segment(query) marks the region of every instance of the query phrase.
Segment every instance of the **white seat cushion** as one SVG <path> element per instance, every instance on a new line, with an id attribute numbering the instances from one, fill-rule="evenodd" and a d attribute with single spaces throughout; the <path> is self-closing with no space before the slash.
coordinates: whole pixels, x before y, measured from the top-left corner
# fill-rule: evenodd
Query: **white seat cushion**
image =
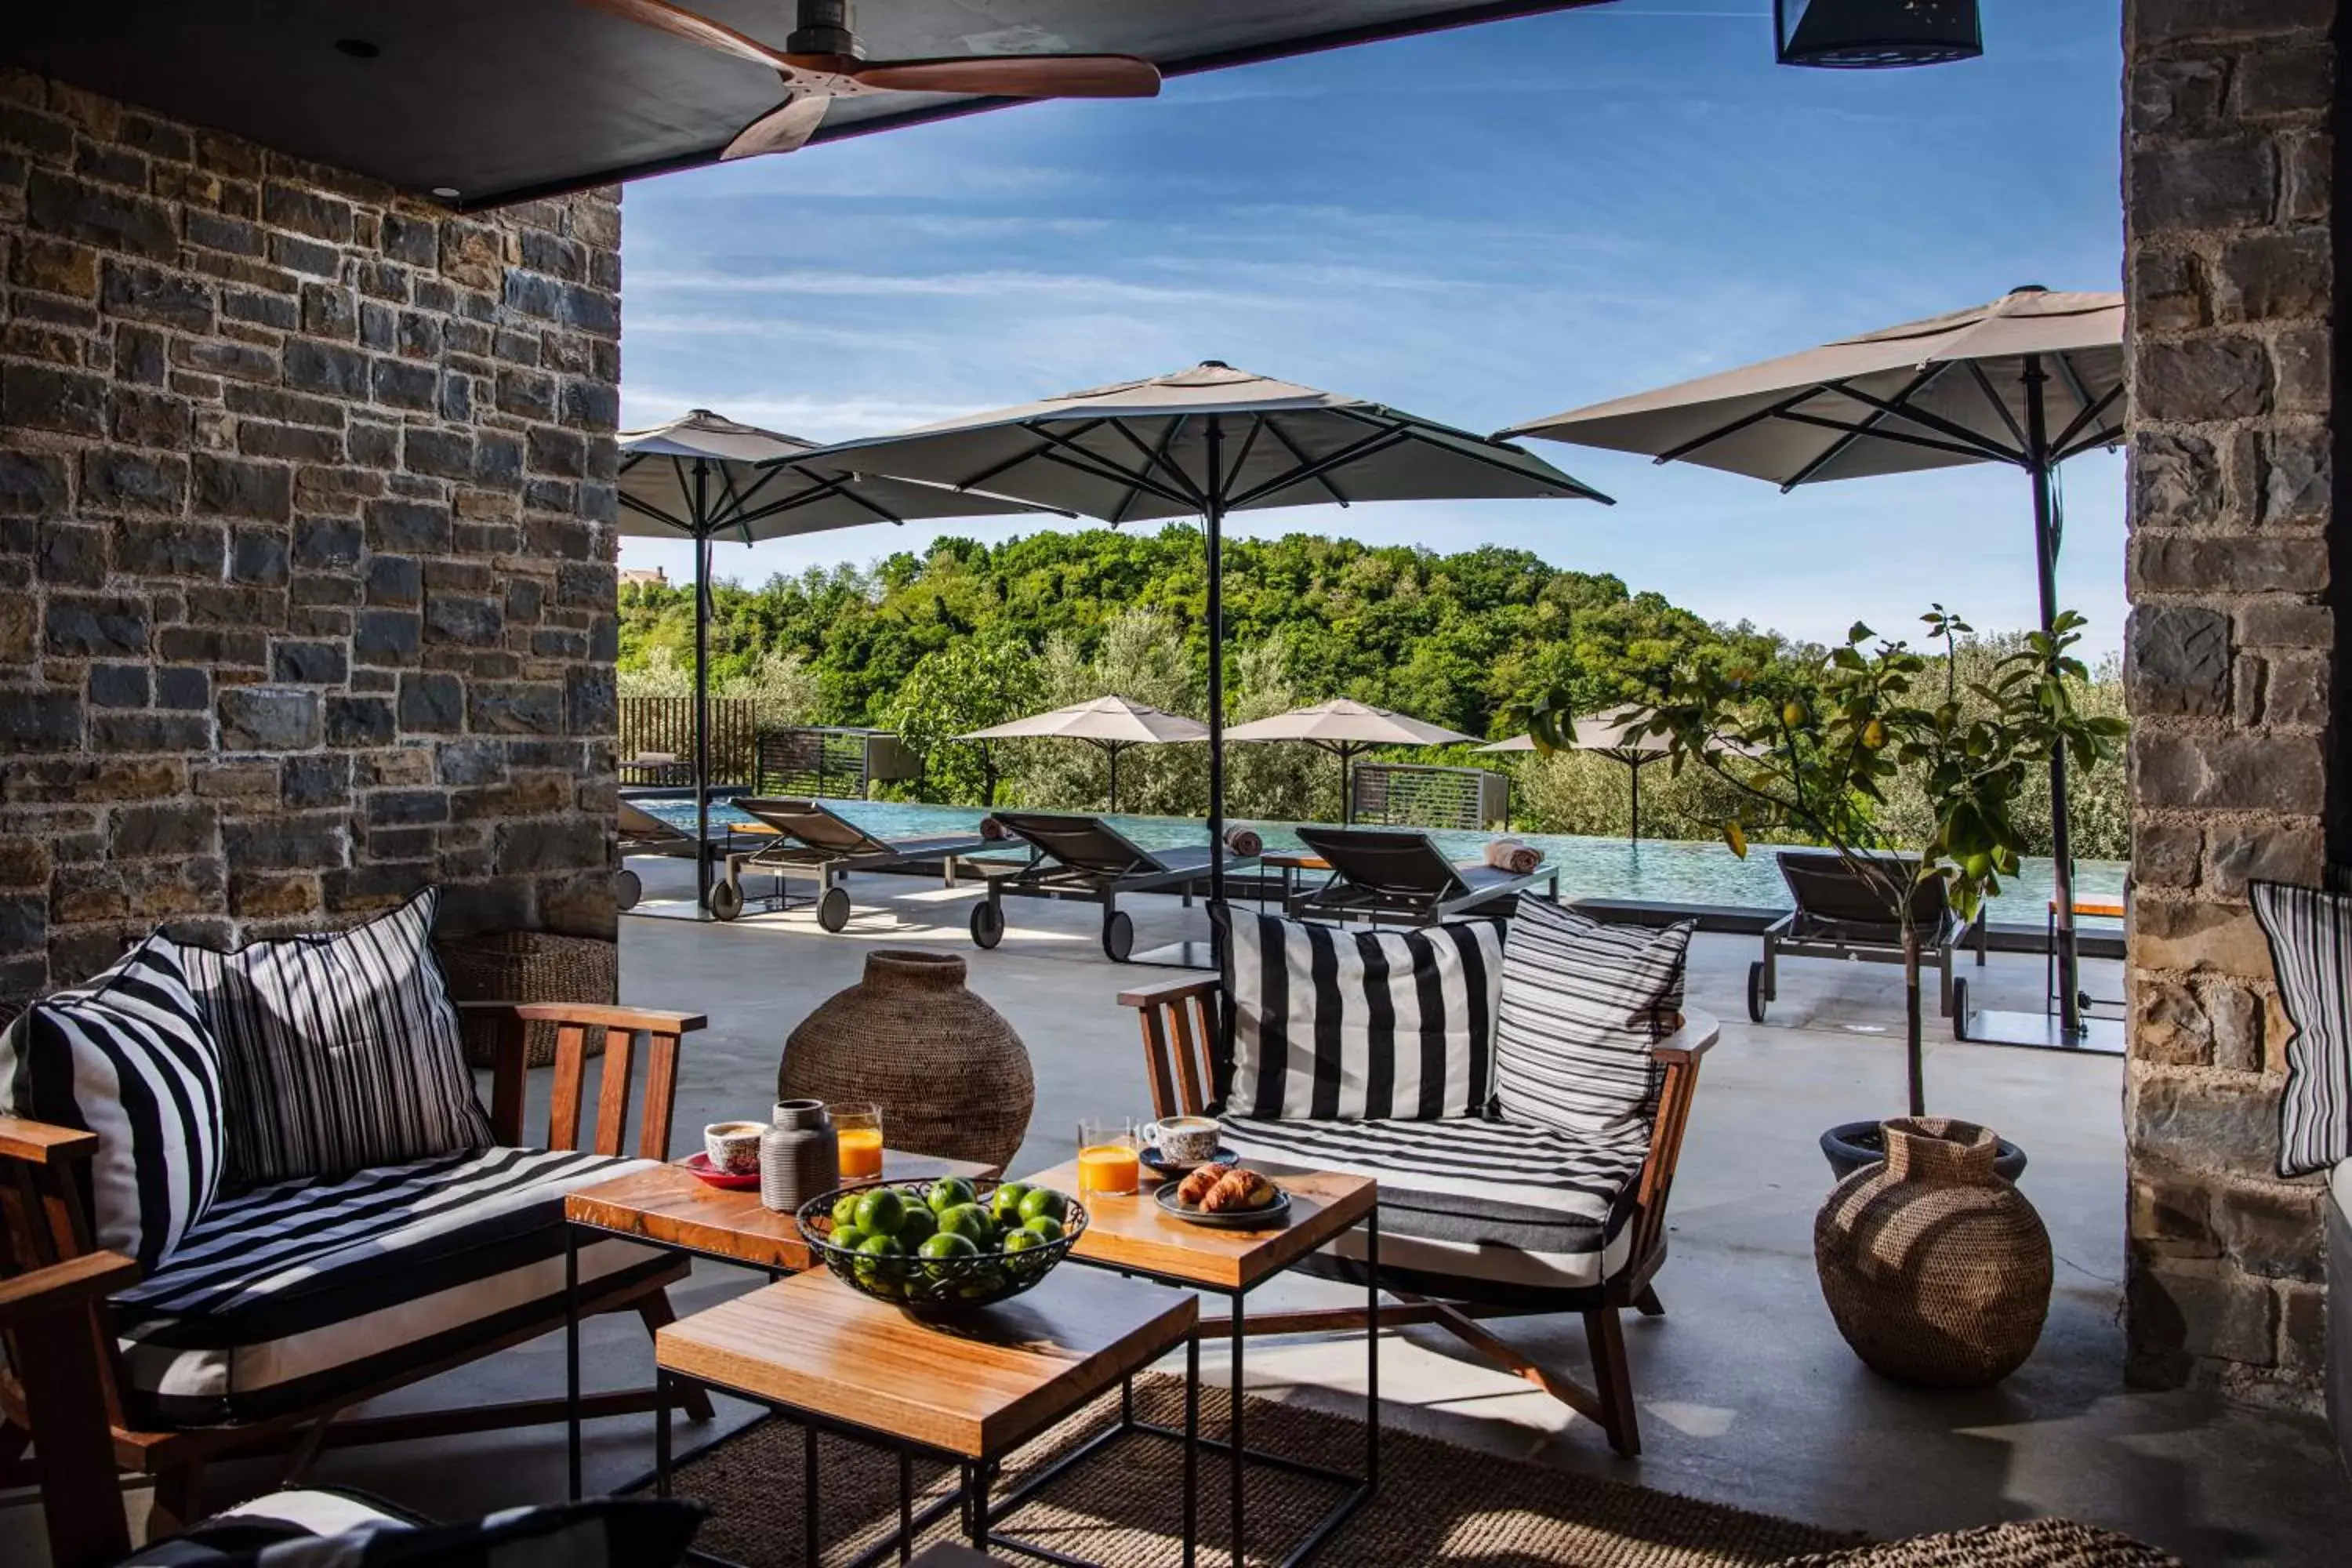
<path id="1" fill-rule="evenodd" d="M 131 1400 L 146 1418 L 176 1426 L 271 1416 L 425 1365 L 560 1310 L 565 1287 L 563 1194 L 648 1164 L 580 1152 L 491 1148 L 360 1172 L 338 1180 L 282 1183 L 218 1201 L 163 1268 L 111 1301 Z M 603 1237 L 578 1248 L 582 1286 L 653 1276 L 674 1262 L 667 1251 Z"/>
<path id="2" fill-rule="evenodd" d="M 1583 1289 L 1600 1284 L 1627 1262 L 1632 1192 L 1648 1147 L 1648 1128 L 1611 1135 L 1579 1134 L 1493 1120 L 1329 1122 L 1266 1121 L 1225 1117 L 1226 1142 L 1246 1160 L 1264 1166 L 1296 1166 L 1369 1176 L 1379 1184 L 1381 1268 L 1535 1290 Z M 1365 1250 L 1359 1229 L 1332 1244 L 1340 1258 L 1360 1259 Z"/>

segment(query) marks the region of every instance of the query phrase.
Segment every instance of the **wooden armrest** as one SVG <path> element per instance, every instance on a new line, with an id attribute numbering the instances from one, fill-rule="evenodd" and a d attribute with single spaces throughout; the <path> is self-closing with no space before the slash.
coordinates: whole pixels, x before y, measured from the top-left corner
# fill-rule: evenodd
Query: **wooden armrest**
<path id="1" fill-rule="evenodd" d="M 0 1280 L 0 1330 L 13 1331 L 29 1320 L 77 1307 L 135 1284 L 142 1275 L 136 1261 L 117 1252 L 94 1252 Z"/>
<path id="2" fill-rule="evenodd" d="M 1679 1027 L 1654 1048 L 1653 1056 L 1661 1062 L 1675 1065 L 1686 1065 L 1694 1063 L 1718 1042 L 1720 1031 L 1719 1022 L 1708 1014 L 1686 1011 Z"/>
<path id="3" fill-rule="evenodd" d="M 543 1022 L 679 1035 L 707 1027 L 707 1016 L 604 1005 L 558 1002 L 523 1004 L 488 1001 L 457 1003 L 460 1010 L 479 1013 L 502 1013 L 526 1022 Z"/>
<path id="4" fill-rule="evenodd" d="M 0 1114 L 0 1157 L 37 1164 L 51 1164 L 68 1160 L 88 1159 L 95 1153 L 99 1140 L 94 1133 Z"/>
<path id="5" fill-rule="evenodd" d="M 1174 979 L 1149 984 L 1118 994 L 1117 1001 L 1119 1005 L 1139 1008 L 1181 1002 L 1192 997 L 1213 994 L 1221 988 L 1222 980 L 1214 976 Z"/>

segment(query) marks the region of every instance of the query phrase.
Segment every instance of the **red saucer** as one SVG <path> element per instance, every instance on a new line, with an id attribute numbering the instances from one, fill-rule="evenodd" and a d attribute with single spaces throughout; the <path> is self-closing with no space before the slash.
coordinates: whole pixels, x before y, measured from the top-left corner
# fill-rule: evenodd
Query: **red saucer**
<path id="1" fill-rule="evenodd" d="M 729 1173 L 716 1171 L 712 1168 L 707 1152 L 698 1152 L 679 1163 L 699 1180 L 715 1187 L 729 1190 L 752 1190 L 759 1186 L 761 1178 L 757 1171 L 740 1173 Z"/>

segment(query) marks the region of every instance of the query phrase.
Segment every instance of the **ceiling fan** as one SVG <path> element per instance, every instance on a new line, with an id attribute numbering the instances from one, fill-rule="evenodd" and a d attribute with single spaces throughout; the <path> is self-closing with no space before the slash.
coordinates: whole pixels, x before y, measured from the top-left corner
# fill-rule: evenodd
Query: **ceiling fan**
<path id="1" fill-rule="evenodd" d="M 788 93 L 783 102 L 750 123 L 721 153 L 722 161 L 796 150 L 817 130 L 829 100 L 887 91 L 930 92 L 1022 98 L 1139 98 L 1157 96 L 1161 78 L 1150 60 L 1125 55 L 1022 54 L 867 61 L 853 30 L 851 0 L 798 0 L 795 27 L 781 50 L 663 0 L 581 0 L 594 8 L 776 71 Z"/>

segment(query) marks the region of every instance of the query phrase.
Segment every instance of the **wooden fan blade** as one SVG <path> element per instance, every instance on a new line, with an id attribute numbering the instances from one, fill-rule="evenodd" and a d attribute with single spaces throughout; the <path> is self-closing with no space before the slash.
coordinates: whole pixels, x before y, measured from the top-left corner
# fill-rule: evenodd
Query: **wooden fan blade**
<path id="1" fill-rule="evenodd" d="M 1145 98 L 1158 95 L 1161 77 L 1151 61 L 1130 56 L 1016 55 L 884 61 L 860 64 L 847 73 L 866 88 L 896 90 L 1015 97 Z"/>
<path id="2" fill-rule="evenodd" d="M 721 163 L 765 153 L 789 153 L 803 146 L 822 122 L 829 100 L 822 96 L 798 97 L 760 117 L 740 132 L 720 154 Z"/>
<path id="3" fill-rule="evenodd" d="M 661 0 L 579 0 L 583 4 L 612 15 L 763 67 L 789 73 L 793 68 L 782 52 L 772 49 L 745 35 Z"/>

